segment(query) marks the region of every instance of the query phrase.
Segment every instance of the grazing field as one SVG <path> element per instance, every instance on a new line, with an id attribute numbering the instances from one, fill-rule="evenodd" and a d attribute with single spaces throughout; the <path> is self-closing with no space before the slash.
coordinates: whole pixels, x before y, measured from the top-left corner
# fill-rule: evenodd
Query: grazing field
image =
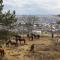
<path id="1" fill-rule="evenodd" d="M 4 45 L 2 44 L 5 51 L 5 56 L 4 57 L 0 57 L 0 60 L 60 60 L 60 45 L 56 46 L 55 45 L 54 40 L 56 39 L 52 39 L 48 37 L 42 37 L 44 38 L 35 39 L 32 41 L 31 42 L 28 38 L 24 38 L 26 39 L 26 43 L 21 45 L 19 43 L 18 47 L 13 46 L 7 47 L 6 47 L 4 43 Z M 31 53 L 30 48 L 33 43 L 34 45 L 34 52 L 32 52 Z M 22 41 L 22 43 L 23 43 L 23 42 Z"/>

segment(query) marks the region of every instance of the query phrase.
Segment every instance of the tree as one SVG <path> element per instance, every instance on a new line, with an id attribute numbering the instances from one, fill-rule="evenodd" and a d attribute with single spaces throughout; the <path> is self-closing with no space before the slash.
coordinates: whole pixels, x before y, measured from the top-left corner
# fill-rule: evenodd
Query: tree
<path id="1" fill-rule="evenodd" d="M 1 13 L 4 5 L 3 4 L 3 0 L 0 0 L 0 11 Z"/>
<path id="2" fill-rule="evenodd" d="M 0 38 L 4 38 L 3 37 L 7 38 L 9 35 L 9 34 L 14 27 L 17 20 L 16 16 L 15 15 L 15 9 L 11 14 L 10 9 L 8 12 L 4 13 L 2 12 L 4 4 L 3 6 L 3 0 L 0 0 L 0 25 L 2 28 L 0 31 L 1 32 L 0 35 L 1 37 Z"/>
<path id="3" fill-rule="evenodd" d="M 0 23 L 1 25 L 1 21 L 3 17 L 2 11 L 3 9 L 3 0 L 0 0 Z"/>
<path id="4" fill-rule="evenodd" d="M 17 20 L 17 18 L 15 16 L 15 12 L 14 10 L 11 14 L 10 10 L 5 14 L 4 15 L 4 16 L 2 20 L 2 25 L 4 28 L 8 33 L 7 35 L 10 35 L 11 30 L 13 29 Z"/>
<path id="5" fill-rule="evenodd" d="M 0 0 L 0 25 L 2 25 L 2 21 L 3 15 L 2 11 L 3 9 L 3 0 Z M 3 37 L 1 36 L 5 34 L 2 34 L 2 30 L 0 30 L 0 39 Z"/>
<path id="6" fill-rule="evenodd" d="M 15 16 L 15 12 L 14 10 L 12 14 L 10 11 L 10 10 L 5 14 L 4 15 L 4 16 L 2 20 L 2 25 L 6 27 L 8 29 L 12 29 L 13 28 L 15 23 L 16 23 L 17 19 Z"/>

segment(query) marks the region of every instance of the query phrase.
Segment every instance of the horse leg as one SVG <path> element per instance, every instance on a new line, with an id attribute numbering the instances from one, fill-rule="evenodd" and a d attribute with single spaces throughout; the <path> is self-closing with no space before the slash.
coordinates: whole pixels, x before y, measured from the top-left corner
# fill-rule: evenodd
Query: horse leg
<path id="1" fill-rule="evenodd" d="M 20 43 L 21 45 L 21 40 Z"/>
<path id="2" fill-rule="evenodd" d="M 16 43 L 15 46 L 18 46 L 18 43 Z"/>
<path id="3" fill-rule="evenodd" d="M 3 56 L 3 52 L 1 52 L 1 56 Z"/>
<path id="4" fill-rule="evenodd" d="M 24 39 L 24 43 L 25 45 L 25 41 Z"/>
<path id="5" fill-rule="evenodd" d="M 3 55 L 4 57 L 4 49 L 2 53 Z"/>
<path id="6" fill-rule="evenodd" d="M 4 51 L 5 50 L 1 51 L 1 56 L 4 56 Z"/>
<path id="7" fill-rule="evenodd" d="M 7 47 L 9 47 L 9 43 L 8 42 Z"/>
<path id="8" fill-rule="evenodd" d="M 2 51 L 0 52 L 1 54 L 2 57 Z"/>
<path id="9" fill-rule="evenodd" d="M 7 44 L 6 42 L 6 46 L 7 48 Z"/>
<path id="10" fill-rule="evenodd" d="M 15 44 L 15 48 L 17 45 L 18 44 Z"/>
<path id="11" fill-rule="evenodd" d="M 8 45 L 8 43 L 6 43 L 6 48 Z"/>
<path id="12" fill-rule="evenodd" d="M 32 42 L 33 41 L 33 37 L 31 37 Z"/>

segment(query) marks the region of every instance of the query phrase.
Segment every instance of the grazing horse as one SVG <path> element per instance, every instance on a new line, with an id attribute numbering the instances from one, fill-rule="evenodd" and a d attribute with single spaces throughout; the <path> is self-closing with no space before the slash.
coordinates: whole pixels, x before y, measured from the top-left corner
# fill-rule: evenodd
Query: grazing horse
<path id="1" fill-rule="evenodd" d="M 1 56 L 5 56 L 3 55 L 5 54 L 4 49 L 0 48 L 0 52 Z"/>
<path id="2" fill-rule="evenodd" d="M 9 46 L 9 42 L 10 43 L 12 42 L 10 40 L 6 42 L 6 46 Z"/>
<path id="3" fill-rule="evenodd" d="M 21 45 L 21 41 L 24 41 L 24 45 L 25 43 L 25 39 L 21 39 L 23 38 L 19 39 Z"/>
<path id="4" fill-rule="evenodd" d="M 32 34 L 27 34 L 27 37 L 30 39 L 28 40 L 39 39 L 40 37 L 40 35 L 38 35 L 31 33 Z"/>
<path id="5" fill-rule="evenodd" d="M 40 38 L 40 35 L 32 34 L 33 38 L 38 39 Z"/>
<path id="6" fill-rule="evenodd" d="M 30 39 L 28 40 L 33 40 L 33 35 L 31 34 L 27 34 L 27 37 Z"/>
<path id="7" fill-rule="evenodd" d="M 35 38 L 38 37 L 34 34 L 31 35 Z"/>
<path id="8" fill-rule="evenodd" d="M 15 38 L 16 42 L 17 44 L 18 42 L 18 40 L 22 38 L 20 37 L 22 36 L 16 35 L 15 36 L 16 40 Z"/>
<path id="9" fill-rule="evenodd" d="M 17 43 L 16 42 L 12 42 L 10 39 L 6 44 L 6 46 L 9 46 L 9 44 L 17 46 Z"/>
<path id="10" fill-rule="evenodd" d="M 11 42 L 11 45 L 19 46 L 18 45 L 16 42 Z"/>

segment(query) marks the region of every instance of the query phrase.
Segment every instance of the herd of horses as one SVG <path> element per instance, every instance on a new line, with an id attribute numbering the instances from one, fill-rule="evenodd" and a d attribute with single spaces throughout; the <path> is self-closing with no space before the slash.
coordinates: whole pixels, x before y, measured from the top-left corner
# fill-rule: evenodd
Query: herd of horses
<path id="1" fill-rule="evenodd" d="M 23 40 L 24 44 L 26 43 L 26 40 L 20 36 L 18 35 L 14 35 L 15 37 L 15 42 L 13 42 L 10 40 L 6 42 L 6 46 L 9 46 L 9 44 L 13 45 L 18 46 L 18 40 L 20 43 L 20 45 Z M 27 36 L 30 40 L 34 40 L 32 39 L 36 38 L 34 39 L 38 38 L 38 40 L 40 36 L 39 35 L 31 34 L 32 35 L 27 34 Z"/>
<path id="2" fill-rule="evenodd" d="M 23 40 L 24 44 L 26 43 L 26 40 L 20 36 L 18 35 L 14 35 L 15 39 L 15 41 L 9 40 L 6 42 L 6 46 L 10 47 L 9 46 L 9 45 L 13 46 L 13 44 L 16 48 L 18 46 L 18 42 L 20 42 L 20 45 Z M 35 39 L 39 39 L 40 37 L 40 35 L 36 35 L 31 33 L 32 34 L 27 34 L 27 38 L 30 38 L 28 39 L 33 41 Z M 4 48 L 3 50 L 1 46 L 0 51 L 0 55 L 3 56 L 4 56 L 5 53 Z M 32 44 L 30 50 L 30 51 L 34 52 L 34 44 Z M 60 40 L 60 39 L 57 39 L 57 44 Z"/>
<path id="3" fill-rule="evenodd" d="M 6 43 L 6 46 L 9 46 L 9 44 L 13 45 L 18 46 L 18 40 L 20 43 L 20 45 L 22 40 L 24 43 L 24 45 L 26 40 L 24 38 L 20 38 L 22 37 L 18 35 L 14 35 L 15 37 L 15 41 L 14 42 L 10 40 L 9 39 Z"/>
<path id="4" fill-rule="evenodd" d="M 18 42 L 20 42 L 20 45 L 23 40 L 24 44 L 26 43 L 26 40 L 20 36 L 18 35 L 14 35 L 15 39 L 14 43 L 12 40 L 9 40 L 6 42 L 6 46 L 13 45 L 16 47 L 18 46 Z M 33 41 L 35 39 L 39 39 L 40 37 L 40 35 L 36 35 L 31 33 L 32 34 L 27 34 L 27 38 L 30 38 L 28 39 Z M 5 53 L 4 49 L 0 48 L 0 55 L 3 56 L 4 56 Z M 30 51 L 34 52 L 34 44 L 32 44 L 30 50 Z M 60 39 L 57 39 L 57 43 L 59 43 L 60 41 Z"/>
<path id="5" fill-rule="evenodd" d="M 40 35 L 38 35 L 31 33 L 32 34 L 27 34 L 27 37 L 30 39 L 28 40 L 39 39 L 40 37 Z"/>
<path id="6" fill-rule="evenodd" d="M 15 39 L 15 41 L 14 42 L 10 40 L 9 39 L 6 43 L 6 46 L 13 45 L 16 47 L 18 46 L 18 40 L 20 43 L 20 45 L 23 40 L 24 44 L 26 43 L 26 40 L 20 36 L 18 35 L 14 35 Z M 38 38 L 38 40 L 40 36 L 38 35 L 32 34 L 28 35 L 30 34 L 27 34 L 27 37 L 32 40 L 35 38 L 35 39 Z M 4 49 L 0 48 L 0 52 L 1 56 L 4 56 L 5 52 Z"/>

